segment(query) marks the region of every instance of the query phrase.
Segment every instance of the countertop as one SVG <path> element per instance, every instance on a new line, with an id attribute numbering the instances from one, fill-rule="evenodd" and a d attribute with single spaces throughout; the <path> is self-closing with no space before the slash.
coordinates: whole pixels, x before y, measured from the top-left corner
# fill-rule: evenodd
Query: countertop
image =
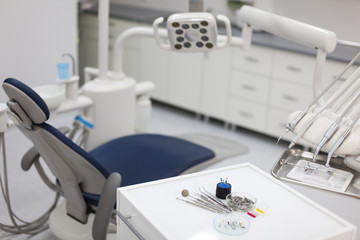
<path id="1" fill-rule="evenodd" d="M 110 17 L 115 18 L 124 19 L 137 22 L 153 24 L 152 23 L 155 19 L 161 16 L 165 18 L 173 13 L 170 12 L 130 6 L 118 4 L 110 4 Z M 317 50 L 306 47 L 294 42 L 281 38 L 269 33 L 262 31 L 254 31 L 253 36 L 252 43 L 263 46 L 304 54 L 315 56 Z M 331 53 L 327 55 L 327 58 L 330 59 L 343 62 L 350 62 L 353 57 L 360 51 L 360 47 L 351 46 L 338 43 L 336 49 Z M 88 8 L 80 10 L 80 13 L 84 13 L 97 14 L 98 9 L 95 3 L 94 5 Z M 241 37 L 241 28 L 234 26 L 232 28 L 232 35 L 237 37 Z M 219 33 L 221 34 L 225 32 L 224 28 L 220 26 L 219 29 Z M 356 62 L 360 65 L 360 60 Z"/>

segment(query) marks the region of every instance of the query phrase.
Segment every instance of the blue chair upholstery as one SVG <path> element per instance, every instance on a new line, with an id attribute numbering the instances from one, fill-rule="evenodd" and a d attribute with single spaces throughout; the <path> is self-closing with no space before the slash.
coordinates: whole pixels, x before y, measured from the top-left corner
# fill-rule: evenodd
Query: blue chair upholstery
<path id="1" fill-rule="evenodd" d="M 3 87 L 10 100 L 19 104 L 22 109 L 31 120 L 33 125 L 52 135 L 72 151 L 79 155 L 94 167 L 106 178 L 113 172 L 121 173 L 122 179 L 121 187 L 175 176 L 194 166 L 210 159 L 215 156 L 214 152 L 209 149 L 179 138 L 155 134 L 139 134 L 127 136 L 112 140 L 100 146 L 88 153 L 55 128 L 45 122 L 49 117 L 49 111 L 47 106 L 41 97 L 29 87 L 23 83 L 13 78 L 8 78 L 3 82 Z M 86 202 L 96 206 L 101 193 L 91 193 L 83 191 L 83 196 Z"/>

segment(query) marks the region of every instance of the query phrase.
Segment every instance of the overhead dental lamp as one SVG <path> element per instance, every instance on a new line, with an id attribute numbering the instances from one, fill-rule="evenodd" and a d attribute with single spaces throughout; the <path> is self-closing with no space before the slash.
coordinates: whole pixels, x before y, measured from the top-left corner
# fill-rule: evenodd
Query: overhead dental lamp
<path id="1" fill-rule="evenodd" d="M 220 48 L 226 47 L 231 42 L 231 25 L 229 19 L 222 15 L 218 15 L 217 19 L 223 22 L 225 25 L 227 33 L 227 41 L 218 41 L 217 25 L 215 17 L 212 14 L 203 12 L 192 12 L 190 13 L 180 13 L 169 16 L 166 24 L 169 43 L 162 42 L 160 38 L 158 29 L 159 25 L 164 21 L 163 17 L 156 19 L 153 24 L 155 38 L 159 47 L 166 50 L 170 49 L 179 52 L 198 52 L 209 51 Z"/>

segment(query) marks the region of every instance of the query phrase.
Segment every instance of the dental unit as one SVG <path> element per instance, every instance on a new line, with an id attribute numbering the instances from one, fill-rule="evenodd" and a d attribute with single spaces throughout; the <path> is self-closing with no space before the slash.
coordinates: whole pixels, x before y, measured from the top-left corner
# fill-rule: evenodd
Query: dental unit
<path id="1" fill-rule="evenodd" d="M 66 201 L 58 207 L 53 207 L 44 219 L 50 218 L 49 227 L 59 238 L 81 239 L 104 239 L 108 231 L 109 219 L 113 220 L 115 193 L 116 187 L 124 186 L 176 176 L 200 166 L 213 163 L 216 157 L 211 149 L 173 137 L 146 133 L 151 113 L 151 101 L 147 94 L 156 87 L 150 82 L 138 83 L 123 72 L 124 50 L 124 43 L 129 39 L 136 36 L 142 36 L 154 38 L 159 48 L 169 51 L 180 52 L 206 52 L 224 48 L 230 45 L 240 47 L 245 50 L 251 46 L 252 26 L 317 50 L 314 74 L 314 86 L 315 98 L 306 108 L 291 115 L 285 133 L 290 131 L 297 134 L 288 148 L 292 148 L 301 137 L 317 146 L 311 160 L 315 162 L 321 150 L 329 151 L 325 163 L 327 173 L 334 155 L 360 155 L 360 137 L 355 136 L 360 118 L 359 102 L 360 94 L 360 67 L 356 70 L 340 88 L 325 103 L 323 98 L 360 56 L 360 52 L 337 77 L 323 91 L 319 91 L 327 54 L 334 50 L 337 42 L 335 33 L 290 19 L 247 6 L 242 7 L 240 16 L 244 24 L 241 38 L 232 38 L 230 19 L 222 15 L 214 17 L 211 13 L 202 12 L 198 1 L 192 5 L 194 12 L 172 14 L 167 19 L 166 28 L 159 27 L 165 21 L 162 16 L 154 20 L 152 27 L 131 27 L 117 37 L 115 44 L 113 66 L 108 69 L 109 0 L 101 0 L 99 4 L 99 29 L 98 68 L 85 67 L 85 83 L 77 92 L 78 77 L 63 82 L 71 93 L 66 106 L 62 104 L 56 111 L 82 110 L 82 114 L 75 119 L 74 129 L 67 138 L 64 134 L 70 129 L 55 129 L 46 122 L 52 113 L 41 96 L 28 86 L 16 79 L 9 78 L 4 81 L 3 87 L 9 99 L 6 107 L 0 108 L 0 118 L 4 118 L 3 112 L 7 111 L 11 121 L 1 119 L 0 132 L 4 132 L 11 125 L 16 125 L 35 145 L 27 152 L 22 161 L 23 170 L 27 170 L 34 164 L 42 177 L 56 193 L 56 199 L 61 194 Z M 54 183 L 45 177 L 39 163 L 40 155 L 58 180 Z M 227 36 L 219 35 L 216 19 L 224 24 Z M 86 129 L 78 145 L 73 141 L 77 132 L 82 129 Z M 72 225 L 83 233 L 83 238 L 72 235 Z M 321 167 L 306 165 L 304 170 L 323 171 Z M 282 165 L 301 166 L 297 164 L 281 160 Z M 143 164 L 150 169 L 142 169 L 140 174 L 134 174 Z M 124 156 L 117 157 L 119 148 L 125 152 Z M 144 147 L 144 152 L 140 153 L 136 149 L 139 145 Z M 150 155 L 154 160 L 150 167 L 147 162 Z M 349 157 L 350 165 L 358 160 Z M 175 161 L 170 163 L 166 159 L 171 159 Z M 155 166 L 163 166 L 162 170 Z M 326 124 L 319 123 L 322 119 Z M 131 160 L 120 161 L 122 158 Z"/>

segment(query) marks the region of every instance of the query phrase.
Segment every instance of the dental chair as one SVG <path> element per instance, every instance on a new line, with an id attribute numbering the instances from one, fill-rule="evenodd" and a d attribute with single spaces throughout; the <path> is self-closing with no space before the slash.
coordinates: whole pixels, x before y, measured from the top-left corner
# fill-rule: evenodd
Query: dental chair
<path id="1" fill-rule="evenodd" d="M 90 213 L 95 213 L 95 218 L 93 223 L 92 234 L 93 239 L 105 239 L 107 228 L 113 212 L 117 187 L 124 186 L 176 176 L 196 165 L 211 159 L 215 156 L 214 152 L 204 147 L 175 137 L 153 134 L 142 134 L 127 136 L 112 140 L 100 146 L 89 152 L 85 151 L 56 128 L 46 123 L 50 115 L 48 107 L 40 96 L 28 86 L 16 79 L 8 78 L 3 83 L 3 89 L 9 98 L 8 105 L 8 116 L 20 130 L 34 145 L 33 149 L 26 154 L 36 156 L 27 159 L 38 159 L 40 155 L 57 179 L 55 184 L 66 201 L 66 214 L 73 219 L 86 225 Z M 23 169 L 29 169 L 35 160 L 30 160 L 22 163 Z M 108 106 L 116 108 L 116 102 Z"/>

